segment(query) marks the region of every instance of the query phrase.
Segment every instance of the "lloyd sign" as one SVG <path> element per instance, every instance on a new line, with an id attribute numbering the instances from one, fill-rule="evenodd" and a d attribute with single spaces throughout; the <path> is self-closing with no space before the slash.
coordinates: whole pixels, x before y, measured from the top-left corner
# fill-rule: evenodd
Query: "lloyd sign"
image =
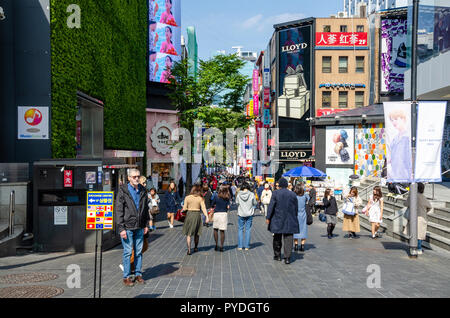
<path id="1" fill-rule="evenodd" d="M 280 161 L 295 161 L 308 158 L 312 155 L 311 151 L 299 150 L 285 150 L 287 151 L 281 150 L 280 153 Z"/>
<path id="2" fill-rule="evenodd" d="M 298 44 L 294 44 L 285 46 L 282 47 L 282 52 L 292 52 L 297 51 L 301 49 L 305 49 L 309 46 L 308 45 L 307 43 L 302 43 Z"/>

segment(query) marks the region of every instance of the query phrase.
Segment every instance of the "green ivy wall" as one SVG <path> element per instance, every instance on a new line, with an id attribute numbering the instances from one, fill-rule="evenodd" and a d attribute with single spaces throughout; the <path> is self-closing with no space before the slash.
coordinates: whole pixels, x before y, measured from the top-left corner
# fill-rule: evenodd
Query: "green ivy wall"
<path id="1" fill-rule="evenodd" d="M 51 22 L 52 108 L 52 152 L 54 158 L 73 158 L 76 154 L 75 146 L 77 90 L 82 91 L 104 102 L 104 149 L 146 150 L 146 98 L 147 64 L 146 60 L 147 48 L 147 1 L 137 0 L 50 0 Z M 67 7 L 71 4 L 78 4 L 81 9 L 81 28 L 70 29 L 67 25 L 67 19 L 72 14 L 67 12 Z"/>

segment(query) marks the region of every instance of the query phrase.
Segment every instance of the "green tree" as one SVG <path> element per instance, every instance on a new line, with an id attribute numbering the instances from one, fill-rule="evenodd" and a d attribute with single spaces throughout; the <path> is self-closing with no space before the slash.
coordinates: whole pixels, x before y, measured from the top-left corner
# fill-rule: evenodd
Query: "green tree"
<path id="1" fill-rule="evenodd" d="M 206 61 L 200 60 L 198 75 L 197 79 L 190 75 L 188 71 L 188 62 L 185 60 L 175 64 L 172 70 L 171 87 L 171 91 L 168 96 L 179 112 L 179 123 L 181 127 L 188 129 L 193 137 L 195 121 L 200 120 L 208 127 L 215 127 L 221 130 L 224 135 L 227 128 L 242 128 L 247 129 L 251 122 L 251 119 L 247 118 L 244 112 L 244 106 L 243 97 L 246 85 L 250 79 L 239 72 L 245 63 L 235 55 L 231 55 L 218 55 Z M 191 165 L 187 163 L 187 176 L 191 176 Z M 190 188 L 191 178 L 187 177 L 187 189 Z M 190 146 L 193 146 L 193 138 Z"/>

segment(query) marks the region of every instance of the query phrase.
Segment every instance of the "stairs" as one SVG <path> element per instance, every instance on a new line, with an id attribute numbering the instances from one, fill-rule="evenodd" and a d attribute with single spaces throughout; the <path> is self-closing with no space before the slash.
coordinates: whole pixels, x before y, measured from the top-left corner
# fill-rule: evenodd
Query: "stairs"
<path id="1" fill-rule="evenodd" d="M 8 223 L 2 222 L 0 224 L 0 257 L 15 256 L 17 247 L 21 244 L 22 239 L 24 232 L 24 228 L 20 225 L 16 225 L 14 228 L 14 233 L 12 236 L 8 236 L 9 234 L 9 227 Z"/>
<path id="2" fill-rule="evenodd" d="M 450 202 L 434 201 L 430 200 L 434 210 L 433 212 L 428 214 L 428 222 L 426 239 L 422 242 L 424 247 L 435 250 L 444 250 L 450 253 Z M 405 207 L 403 205 L 407 198 L 408 194 L 401 196 L 390 196 L 387 187 L 381 187 L 383 195 L 384 203 L 383 221 L 380 227 L 380 231 L 384 232 L 384 234 L 404 242 L 409 242 L 409 238 L 403 234 L 403 226 L 406 226 L 407 220 L 401 214 L 401 210 Z M 359 195 L 362 198 L 364 206 L 366 204 L 374 186 L 379 185 L 379 183 L 374 183 L 378 179 L 366 179 L 361 181 L 358 187 Z M 362 228 L 371 231 L 371 225 L 369 221 L 369 217 L 364 215 L 360 214 L 360 224 Z M 343 202 L 339 202 L 341 207 Z"/>

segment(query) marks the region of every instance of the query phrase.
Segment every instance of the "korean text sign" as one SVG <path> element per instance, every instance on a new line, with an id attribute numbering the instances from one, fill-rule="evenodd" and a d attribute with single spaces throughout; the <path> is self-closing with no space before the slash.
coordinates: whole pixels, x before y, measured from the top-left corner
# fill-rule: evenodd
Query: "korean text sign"
<path id="1" fill-rule="evenodd" d="M 86 230 L 113 230 L 114 198 L 114 192 L 100 191 L 88 191 L 87 194 L 87 199 L 86 206 L 87 204 L 86 215 Z"/>

